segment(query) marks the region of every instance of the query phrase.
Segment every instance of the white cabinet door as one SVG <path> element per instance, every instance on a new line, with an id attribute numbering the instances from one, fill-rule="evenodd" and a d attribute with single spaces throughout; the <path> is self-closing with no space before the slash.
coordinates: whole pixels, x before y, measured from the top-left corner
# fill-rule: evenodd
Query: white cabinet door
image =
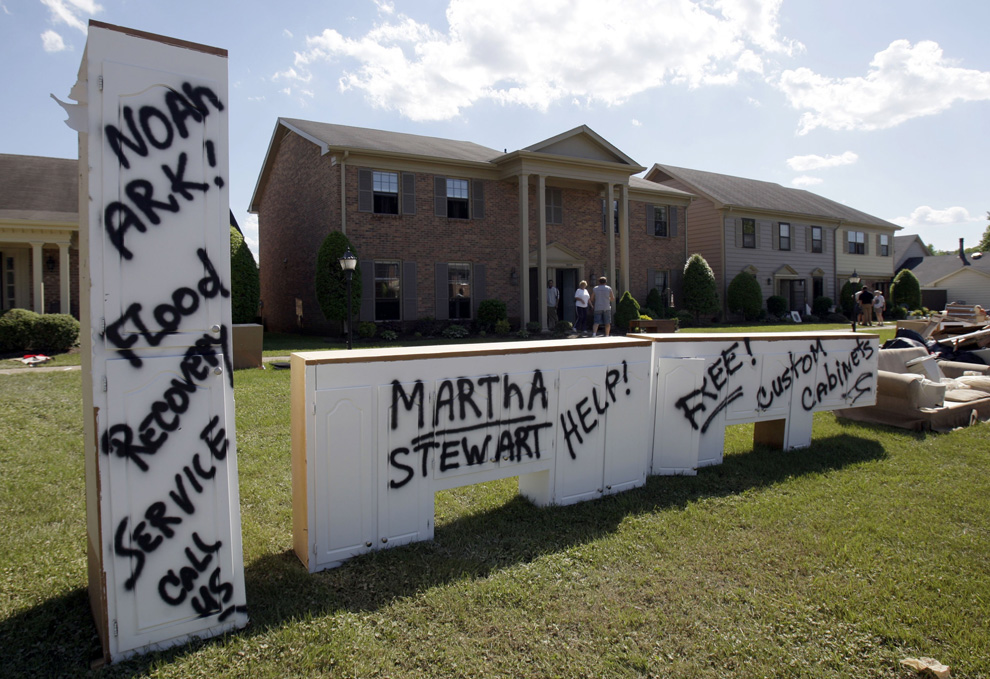
<path id="1" fill-rule="evenodd" d="M 609 405 L 605 389 L 605 366 L 589 367 L 561 370 L 559 374 L 558 400 L 560 420 L 558 424 L 555 443 L 556 451 L 554 503 L 564 505 L 596 498 L 602 496 L 605 435 L 605 414 Z"/>
<path id="2" fill-rule="evenodd" d="M 317 515 L 310 522 L 316 527 L 315 548 L 316 571 L 373 548 L 376 533 L 375 469 L 372 391 L 370 387 L 349 388 L 315 391 L 314 442 L 314 467 L 310 472 L 310 487 L 315 491 Z"/>
<path id="3" fill-rule="evenodd" d="M 609 366 L 605 376 L 606 396 L 610 404 L 605 416 L 607 439 L 604 461 L 604 494 L 621 492 L 643 485 L 648 474 L 652 429 L 651 423 L 655 414 L 650 407 L 650 364 L 648 360 L 636 363 L 623 363 Z"/>
<path id="4" fill-rule="evenodd" d="M 104 564 L 117 591 L 107 591 L 112 622 L 116 623 L 119 649 L 139 648 L 202 631 L 242 614 L 245 599 L 238 520 L 235 535 L 230 513 L 237 512 L 236 459 L 233 455 L 232 412 L 228 409 L 230 390 L 222 355 L 198 357 L 201 379 L 186 379 L 181 370 L 182 356 L 145 359 L 139 370 L 125 360 L 107 361 L 108 399 L 106 413 L 101 415 L 101 463 L 105 468 L 103 491 L 105 501 Z"/>
<path id="5" fill-rule="evenodd" d="M 657 361 L 658 371 L 657 393 L 652 474 L 695 474 L 697 469 L 701 432 L 704 420 L 704 389 L 706 360 L 699 358 L 662 358 Z"/>
<path id="6" fill-rule="evenodd" d="M 437 459 L 438 443 L 434 434 L 433 421 L 434 384 L 429 380 L 378 386 L 378 402 L 380 442 L 378 448 L 379 490 L 376 548 L 386 548 L 432 538 L 434 529 L 433 477 Z"/>

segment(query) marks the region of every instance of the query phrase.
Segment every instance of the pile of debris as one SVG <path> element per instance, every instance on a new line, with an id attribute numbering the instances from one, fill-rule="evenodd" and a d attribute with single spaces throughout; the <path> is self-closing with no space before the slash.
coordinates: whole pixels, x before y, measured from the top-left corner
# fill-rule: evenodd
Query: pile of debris
<path id="1" fill-rule="evenodd" d="M 896 338 L 886 343 L 883 348 L 896 348 L 908 346 L 925 346 L 936 358 L 980 365 L 990 365 L 990 320 L 985 310 L 979 305 L 968 305 L 960 303 L 949 303 L 944 311 L 932 314 L 928 320 L 917 320 L 897 321 L 897 329 Z"/>

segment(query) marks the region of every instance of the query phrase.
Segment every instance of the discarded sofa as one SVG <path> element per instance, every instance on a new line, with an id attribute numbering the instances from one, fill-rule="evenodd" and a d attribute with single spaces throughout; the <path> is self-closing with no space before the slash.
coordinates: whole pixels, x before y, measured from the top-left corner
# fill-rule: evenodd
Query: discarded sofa
<path id="1" fill-rule="evenodd" d="M 990 366 L 937 360 L 924 347 L 884 349 L 879 350 L 876 406 L 836 410 L 837 415 L 848 419 L 878 423 L 918 431 L 945 431 L 990 419 Z"/>

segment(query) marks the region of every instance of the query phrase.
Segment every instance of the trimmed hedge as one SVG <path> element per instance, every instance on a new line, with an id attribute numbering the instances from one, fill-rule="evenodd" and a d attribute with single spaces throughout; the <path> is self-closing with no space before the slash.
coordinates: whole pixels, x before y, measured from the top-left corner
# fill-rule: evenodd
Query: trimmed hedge
<path id="1" fill-rule="evenodd" d="M 763 298 L 761 286 L 755 276 L 744 271 L 736 275 L 728 286 L 726 297 L 727 307 L 730 312 L 742 314 L 746 321 L 752 321 L 758 318 L 763 306 Z"/>
<path id="2" fill-rule="evenodd" d="M 252 323 L 257 320 L 260 295 L 260 287 L 258 267 L 252 254 L 240 232 L 231 225 L 230 230 L 231 303 L 232 313 L 232 320 L 233 324 Z"/>
<path id="3" fill-rule="evenodd" d="M 920 282 L 915 274 L 910 269 L 903 269 L 894 277 L 890 293 L 891 306 L 896 306 L 905 305 L 910 309 L 917 309 L 921 307 L 922 298 Z"/>
<path id="4" fill-rule="evenodd" d="M 787 312 L 787 301 L 783 296 L 775 295 L 768 298 L 766 302 L 768 315 L 778 318 L 784 316 Z"/>
<path id="5" fill-rule="evenodd" d="M 507 306 L 505 302 L 497 299 L 485 299 L 480 302 L 477 313 L 477 325 L 480 330 L 489 331 L 494 330 L 500 321 L 507 321 Z"/>
<path id="6" fill-rule="evenodd" d="M 812 305 L 812 312 L 814 315 L 822 318 L 832 312 L 830 310 L 833 305 L 831 298 L 824 296 L 819 296 L 814 299 Z"/>
<path id="7" fill-rule="evenodd" d="M 26 309 L 12 309 L 0 316 L 0 353 L 21 352 L 30 350 L 52 354 L 64 353 L 77 344 L 81 324 L 73 317 L 66 314 L 50 314 L 42 315 Z"/>
<path id="8" fill-rule="evenodd" d="M 639 319 L 640 315 L 640 305 L 633 297 L 629 291 L 625 291 L 622 295 L 617 305 L 614 321 L 614 325 L 620 333 L 625 333 L 628 329 L 629 321 Z"/>

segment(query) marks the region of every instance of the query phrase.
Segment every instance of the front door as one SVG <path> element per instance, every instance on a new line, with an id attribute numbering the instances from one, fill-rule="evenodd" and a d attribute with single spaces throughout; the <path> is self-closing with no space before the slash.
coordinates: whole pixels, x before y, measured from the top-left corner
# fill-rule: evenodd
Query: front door
<path id="1" fill-rule="evenodd" d="M 576 314 L 574 304 L 574 295 L 577 289 L 578 277 L 578 270 L 574 268 L 556 269 L 556 285 L 560 292 L 560 301 L 558 307 L 558 318 L 569 322 L 573 324 L 576 319 Z"/>
<path id="2" fill-rule="evenodd" d="M 806 303 L 806 287 L 804 279 L 786 279 L 781 282 L 781 295 L 785 297 L 788 301 L 788 308 L 792 311 L 797 311 L 804 316 Z"/>

